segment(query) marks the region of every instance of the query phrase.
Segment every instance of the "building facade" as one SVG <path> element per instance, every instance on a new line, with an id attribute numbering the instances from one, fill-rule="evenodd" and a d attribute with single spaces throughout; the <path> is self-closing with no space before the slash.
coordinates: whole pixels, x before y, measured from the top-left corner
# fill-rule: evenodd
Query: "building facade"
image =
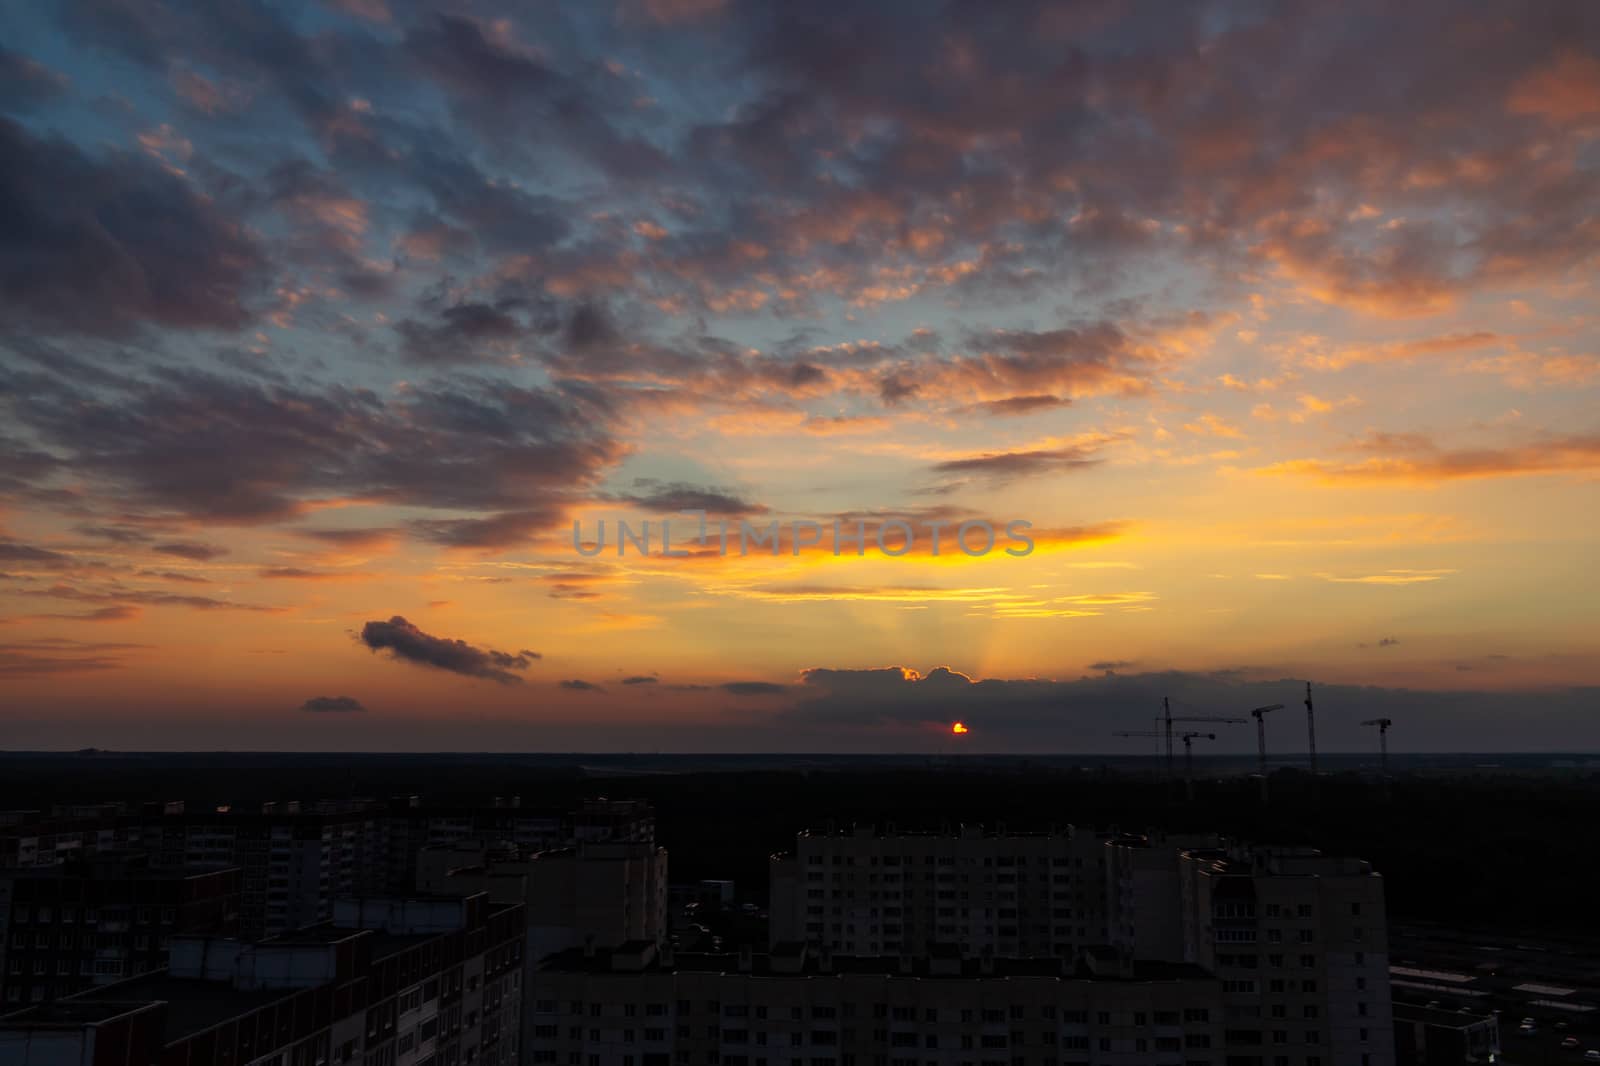
<path id="1" fill-rule="evenodd" d="M 330 1063 L 369 1066 L 506 1066 L 519 1062 L 523 916 L 519 904 L 496 904 L 480 895 L 464 899 L 374 899 L 340 902 L 335 921 L 257 943 L 221 938 L 179 938 L 172 943 L 169 969 L 0 1017 L 0 1062 L 13 1066 L 313 1066 Z"/>
<path id="2" fill-rule="evenodd" d="M 1185 958 L 1214 973 L 1223 981 L 1229 1047 L 1263 1066 L 1391 1066 L 1395 1055 L 1383 880 L 1362 860 L 1325 856 L 1311 849 L 1233 848 L 1183 851 L 1181 860 L 1180 903 L 1184 913 Z"/>
<path id="3" fill-rule="evenodd" d="M 1070 955 L 1083 947 L 1107 943 L 1106 855 L 1100 837 L 1072 829 L 1031 835 L 988 832 L 976 825 L 941 834 L 878 832 L 871 826 L 859 826 L 847 833 L 799 833 L 793 852 L 771 857 L 770 944 L 804 942 L 827 947 L 838 955 L 926 954 L 936 945 L 953 945 L 962 956 L 1032 957 Z"/>
<path id="4" fill-rule="evenodd" d="M 479 841 L 505 842 L 523 853 L 609 841 L 654 843 L 654 815 L 647 802 L 592 799 L 572 808 L 525 808 L 517 797 L 500 797 L 480 804 L 434 805 L 411 795 L 384 802 L 368 800 L 263 803 L 248 807 L 225 805 L 198 809 L 177 801 L 161 804 L 102 804 L 37 812 L 0 812 L 0 871 L 49 867 L 75 857 L 89 858 L 109 851 L 146 851 L 154 865 L 169 867 L 238 866 L 241 880 L 240 935 L 258 940 L 331 919 L 334 901 L 342 897 L 413 892 L 419 854 L 424 848 Z"/>
<path id="5" fill-rule="evenodd" d="M 841 955 L 1023 959 L 1075 957 L 1103 946 L 1117 957 L 1153 964 L 1190 964 L 1213 977 L 1221 997 L 1222 1041 L 1230 1066 L 1388 1066 L 1394 1061 L 1383 881 L 1368 863 L 1301 850 L 1225 844 L 1213 835 L 1151 836 L 1064 831 L 1034 836 L 984 832 L 974 826 L 943 834 L 883 834 L 861 827 L 847 834 L 800 834 L 794 853 L 772 859 L 771 943 L 806 943 Z"/>
<path id="6" fill-rule="evenodd" d="M 150 866 L 146 855 L 102 852 L 92 859 L 75 859 L 50 866 L 0 872 L 0 1011 L 7 1011 L 164 968 L 171 938 L 189 934 L 237 935 L 241 889 L 240 871 L 234 867 L 171 869 Z"/>
<path id="7" fill-rule="evenodd" d="M 563 952 L 536 974 L 528 993 L 532 1005 L 531 1062 L 556 1066 L 1076 1066 L 1080 1064 L 1222 1064 L 1222 992 L 1216 980 L 1196 967 L 1182 964 L 1141 964 L 1092 956 L 1025 960 L 840 956 L 791 944 L 767 954 L 708 955 L 660 954 L 652 944 L 636 944 L 613 951 Z"/>

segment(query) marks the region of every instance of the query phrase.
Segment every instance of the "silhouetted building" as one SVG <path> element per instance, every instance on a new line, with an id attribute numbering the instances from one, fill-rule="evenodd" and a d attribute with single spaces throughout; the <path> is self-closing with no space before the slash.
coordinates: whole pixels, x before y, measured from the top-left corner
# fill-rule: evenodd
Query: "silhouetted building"
<path id="1" fill-rule="evenodd" d="M 1498 1061 L 1500 1053 L 1498 1022 L 1497 1016 L 1460 1012 L 1396 1003 L 1393 1010 L 1397 1066 L 1463 1066 L 1474 1063 L 1492 1063 Z"/>
<path id="2" fill-rule="evenodd" d="M 1183 910 L 1184 958 L 1216 973 L 1223 983 L 1229 1026 L 1226 1038 L 1231 1051 L 1312 1066 L 1388 1066 L 1394 1056 L 1385 899 L 1382 879 L 1366 861 L 1322 855 L 1312 849 L 1281 849 L 1235 845 L 1225 849 L 1185 850 L 1182 855 L 1180 891 L 1168 901 Z"/>
<path id="3" fill-rule="evenodd" d="M 603 841 L 653 842 L 654 818 L 648 803 L 592 799 L 574 808 L 524 808 L 516 797 L 499 797 L 482 803 L 439 806 L 405 796 L 392 801 L 274 801 L 246 807 L 191 808 L 180 802 L 137 806 L 120 803 L 0 814 L 0 869 L 26 869 L 111 850 L 146 849 L 158 865 L 173 867 L 232 865 L 241 869 L 240 929 L 243 936 L 258 939 L 330 919 L 336 898 L 412 891 L 419 853 L 425 847 L 480 840 L 506 841 L 525 852 Z"/>
<path id="4" fill-rule="evenodd" d="M 666 940 L 667 852 L 650 842 L 601 840 L 519 858 L 503 848 L 457 845 L 425 848 L 419 857 L 417 882 L 420 891 L 457 895 L 483 891 L 496 898 L 523 902 L 527 923 L 524 957 L 527 981 L 546 956 L 575 946 L 594 945 L 609 947 L 637 941 L 659 944 Z M 525 1016 L 524 1031 L 533 1023 Z"/>
<path id="5" fill-rule="evenodd" d="M 152 867 L 146 854 L 102 852 L 91 858 L 78 858 L 52 866 L 0 872 L 0 1010 L 56 998 L 166 967 L 169 939 L 187 933 L 238 934 L 241 877 L 237 867 L 175 869 Z"/>
<path id="6" fill-rule="evenodd" d="M 374 899 L 339 902 L 334 921 L 257 943 L 217 938 L 179 938 L 173 941 L 170 969 L 0 1017 L 0 1062 L 13 1066 L 307 1066 L 323 1063 L 398 1066 L 419 1064 L 508 1066 L 518 1061 L 523 917 L 520 904 L 493 904 L 482 894 L 464 899 Z"/>

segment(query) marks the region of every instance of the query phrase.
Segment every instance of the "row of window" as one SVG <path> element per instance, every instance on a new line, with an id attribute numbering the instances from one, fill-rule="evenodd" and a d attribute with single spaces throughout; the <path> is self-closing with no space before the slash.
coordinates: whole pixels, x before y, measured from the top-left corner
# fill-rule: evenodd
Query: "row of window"
<path id="1" fill-rule="evenodd" d="M 62 907 L 58 910 L 48 906 L 41 906 L 36 909 L 26 906 L 15 906 L 10 913 L 12 926 L 28 924 L 36 920 L 38 924 L 52 924 L 58 916 L 62 924 L 75 924 L 81 916 L 84 923 L 93 924 L 102 921 L 135 921 L 141 924 L 149 924 L 158 920 L 168 925 L 176 920 L 176 907 L 122 907 L 90 908 Z"/>
<path id="2" fill-rule="evenodd" d="M 588 1028 L 587 1039 L 591 1044 L 661 1043 L 670 1039 L 667 1028 L 608 1030 Z M 1015 1030 L 1008 1032 L 957 1035 L 946 1047 L 1000 1049 L 1029 1044 L 1026 1031 Z M 704 1030 L 704 1039 L 725 1044 L 783 1045 L 785 1041 L 771 1039 L 784 1035 L 738 1028 L 723 1028 L 713 1025 Z M 932 1050 L 942 1047 L 939 1034 L 877 1029 L 873 1031 L 872 1040 L 897 1048 L 924 1048 Z M 855 1031 L 819 1030 L 787 1033 L 789 1047 L 828 1047 L 857 1040 Z M 1079 1034 L 1061 1034 L 1052 1029 L 1036 1031 L 1034 1044 L 1086 1049 L 1090 1037 Z M 534 1026 L 533 1039 L 553 1042 L 561 1039 L 561 1027 L 553 1023 Z M 569 1041 L 585 1041 L 585 1029 L 581 1026 L 568 1026 L 566 1036 Z M 674 1035 L 681 1040 L 694 1040 L 693 1026 L 678 1025 Z M 1209 1036 L 1197 1033 L 1186 1036 L 1191 1046 L 1208 1046 Z M 1154 1037 L 1158 1047 L 1165 1041 L 1177 1048 L 1179 1035 Z M 1111 1038 L 1101 1038 L 1102 1044 Z"/>
<path id="3" fill-rule="evenodd" d="M 1210 1021 L 1208 1007 L 1177 1010 L 1138 1011 L 1126 1012 L 1126 1017 L 1133 1026 L 1164 1025 L 1203 1023 Z M 1025 1005 L 1013 1004 L 1006 1008 L 962 1008 L 944 1010 L 945 1020 L 967 1022 L 999 1023 L 1025 1019 L 1029 1013 Z M 760 1004 L 734 1003 L 705 1000 L 702 1013 L 730 1018 L 758 1018 L 781 1017 L 783 1008 Z M 897 1021 L 935 1023 L 941 1020 L 941 1012 L 936 1008 L 880 1003 L 871 1004 L 873 1018 Z M 858 1003 L 847 1002 L 841 1005 L 817 1004 L 808 1007 L 793 1005 L 787 1008 L 790 1020 L 852 1018 L 858 1015 Z M 637 1017 L 641 1005 L 634 1002 L 618 1004 L 573 1000 L 568 1003 L 567 1015 L 597 1017 L 616 1015 L 619 1005 L 622 1017 Z M 1036 1016 L 1045 1020 L 1059 1020 L 1066 1024 L 1087 1025 L 1091 1011 L 1059 1008 L 1046 1004 L 1037 1006 Z M 550 997 L 535 1000 L 535 1014 L 556 1014 L 560 1003 Z M 667 1002 L 642 1004 L 646 1017 L 665 1017 L 669 1014 Z M 1123 1016 L 1123 1012 L 1098 1011 L 1094 1013 L 1096 1024 L 1106 1026 Z M 677 1000 L 675 1006 L 677 1015 L 696 1014 L 694 1000 Z"/>

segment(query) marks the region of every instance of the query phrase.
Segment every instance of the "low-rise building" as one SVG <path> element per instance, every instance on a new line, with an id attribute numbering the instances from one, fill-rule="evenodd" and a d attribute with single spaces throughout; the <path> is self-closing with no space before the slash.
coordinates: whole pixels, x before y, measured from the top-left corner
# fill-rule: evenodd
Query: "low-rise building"
<path id="1" fill-rule="evenodd" d="M 1475 1063 L 1493 1063 L 1499 1061 L 1500 1051 L 1498 1019 L 1495 1015 L 1453 1011 L 1395 1002 L 1393 1009 L 1397 1066 L 1464 1066 Z"/>

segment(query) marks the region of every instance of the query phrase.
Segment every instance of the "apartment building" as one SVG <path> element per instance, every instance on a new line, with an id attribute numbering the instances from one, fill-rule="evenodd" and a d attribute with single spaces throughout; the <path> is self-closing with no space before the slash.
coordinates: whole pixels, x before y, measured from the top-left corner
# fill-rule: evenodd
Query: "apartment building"
<path id="1" fill-rule="evenodd" d="M 1323 855 L 1313 849 L 1236 846 L 1185 851 L 1181 854 L 1178 903 L 1184 912 L 1184 958 L 1216 974 L 1223 981 L 1229 1051 L 1263 1066 L 1391 1066 L 1395 1055 L 1383 880 L 1366 861 Z"/>
<path id="2" fill-rule="evenodd" d="M 1034 836 L 991 832 L 970 826 L 945 834 L 898 834 L 859 827 L 847 834 L 800 834 L 794 853 L 772 859 L 771 942 L 802 941 L 839 954 L 1027 958 L 1075 956 L 1102 944 L 1119 957 L 1154 963 L 1190 964 L 1215 977 L 1222 998 L 1223 1040 L 1231 1066 L 1389 1066 L 1394 1057 L 1382 878 L 1364 861 L 1320 855 L 1317 851 L 1226 844 L 1213 835 L 1096 835 L 1069 830 Z"/>
<path id="3" fill-rule="evenodd" d="M 175 938 L 169 969 L 0 1017 L 0 1062 L 13 1066 L 309 1066 L 328 1063 L 367 1066 L 505 1066 L 517 1062 L 520 1047 L 521 953 L 524 918 L 519 904 L 494 904 L 481 894 L 463 899 L 370 899 L 339 902 L 333 922 L 256 943 L 212 937 Z"/>
<path id="4" fill-rule="evenodd" d="M 1216 834 L 1125 834 L 1113 834 L 1104 840 L 1108 909 L 1106 927 L 1109 944 L 1140 959 L 1186 959 L 1184 912 L 1180 902 L 1184 855 L 1191 850 L 1220 848 L 1222 842 Z"/>
<path id="5" fill-rule="evenodd" d="M 666 937 L 668 852 L 650 842 L 603 840 L 525 855 L 487 845 L 452 845 L 423 849 L 418 858 L 417 888 L 425 892 L 455 894 L 484 890 L 498 898 L 519 899 L 525 904 L 529 924 L 528 955 L 533 962 L 551 953 L 590 942 L 610 946 L 637 940 L 660 942 Z"/>
<path id="6" fill-rule="evenodd" d="M 968 824 L 948 833 L 903 833 L 862 824 L 845 833 L 800 832 L 793 852 L 771 857 L 770 943 L 807 942 L 847 955 L 926 954 L 936 945 L 953 945 L 962 956 L 1024 957 L 1070 955 L 1081 948 L 1108 943 L 1106 850 L 1100 837 L 1070 827 L 1049 833 L 1015 834 Z"/>
<path id="7" fill-rule="evenodd" d="M 1107 953 L 1083 952 L 1076 958 L 1007 959 L 965 958 L 943 951 L 926 958 L 839 955 L 793 943 L 763 954 L 676 955 L 644 942 L 608 951 L 573 949 L 554 958 L 535 975 L 527 994 L 532 1005 L 531 1062 L 556 1066 L 1076 1066 L 1080 1064 L 1222 1064 L 1221 988 L 1215 978 L 1189 963 L 1138 963 Z"/>
<path id="8" fill-rule="evenodd" d="M 507 841 L 524 852 L 611 841 L 654 842 L 654 817 L 648 803 L 592 799 L 574 808 L 525 808 L 517 797 L 498 797 L 480 804 L 432 805 L 410 795 L 390 801 L 268 802 L 248 807 L 229 805 L 198 808 L 176 801 L 163 804 L 103 804 L 36 812 L 0 812 L 0 869 L 30 869 L 111 850 L 146 850 L 157 865 L 172 867 L 232 865 L 241 875 L 240 927 L 243 937 L 260 939 L 330 919 L 334 900 L 345 896 L 412 892 L 419 854 L 425 847 L 479 840 Z"/>
<path id="9" fill-rule="evenodd" d="M 234 867 L 171 869 L 152 867 L 144 853 L 101 852 L 92 858 L 77 858 L 50 866 L 0 872 L 0 1011 L 56 998 L 166 967 L 168 941 L 184 934 L 237 935 L 240 897 L 240 871 Z"/>
<path id="10" fill-rule="evenodd" d="M 419 856 L 417 880 L 419 891 L 460 896 L 485 891 L 494 899 L 521 900 L 528 924 L 524 952 L 525 980 L 529 982 L 544 958 L 569 948 L 590 945 L 614 946 L 637 941 L 662 944 L 666 937 L 667 851 L 647 842 L 602 840 L 521 857 L 513 847 L 457 844 L 425 848 Z M 524 1003 L 524 1031 L 531 1031 L 530 1003 Z"/>

